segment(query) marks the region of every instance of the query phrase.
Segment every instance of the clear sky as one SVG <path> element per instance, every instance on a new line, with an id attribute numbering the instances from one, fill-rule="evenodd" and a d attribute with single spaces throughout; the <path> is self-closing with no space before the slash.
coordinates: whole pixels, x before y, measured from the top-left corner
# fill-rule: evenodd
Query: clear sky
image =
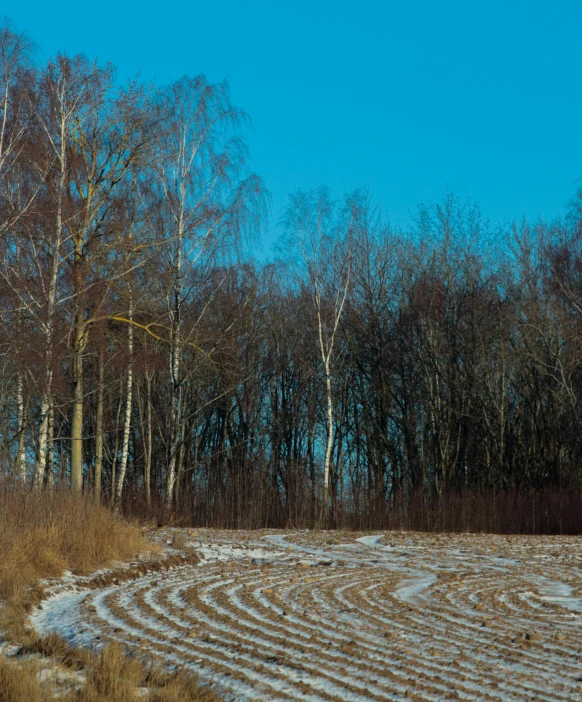
<path id="1" fill-rule="evenodd" d="M 229 0 L 140 2 L 102 0 L 98 2 L 19 0 L 3 0 L 0 11 L 39 45 L 41 60 L 62 49 L 71 54 L 80 52 L 118 65 L 120 79 L 137 74 L 164 84 L 185 74 L 205 73 L 213 82 L 229 77 L 234 102 L 251 114 L 253 131 L 249 136 L 253 169 L 263 177 L 273 197 L 273 221 L 279 216 L 289 192 L 327 184 L 335 195 L 366 185 L 396 225 L 405 225 L 419 203 L 438 201 L 447 190 L 480 203 L 483 213 L 495 224 L 526 216 L 551 218 L 563 214 L 582 176 L 582 2 L 578 0 L 486 0 L 384 0 Z M 273 235 L 266 234 L 267 248 Z"/>

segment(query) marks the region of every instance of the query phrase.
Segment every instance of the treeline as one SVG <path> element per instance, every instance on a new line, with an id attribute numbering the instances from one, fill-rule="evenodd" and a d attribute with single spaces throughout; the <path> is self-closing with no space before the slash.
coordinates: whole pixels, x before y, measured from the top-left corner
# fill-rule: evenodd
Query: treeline
<path id="1" fill-rule="evenodd" d="M 511 530 L 512 508 L 529 514 L 515 529 L 582 531 L 580 401 L 582 397 L 582 219 L 576 205 L 564 222 L 491 231 L 476 207 L 447 196 L 440 206 L 420 207 L 416 224 L 407 233 L 393 230 L 365 192 L 356 192 L 334 204 L 325 190 L 292 195 L 285 216 L 279 264 L 259 265 L 240 253 L 264 221 L 268 197 L 260 178 L 248 171 L 242 130 L 247 116 L 231 103 L 227 84 L 211 84 L 201 75 L 159 89 L 136 82 L 120 87 L 112 67 L 62 55 L 39 66 L 25 38 L 4 24 L 0 38 L 0 471 L 38 490 L 58 484 L 89 492 L 114 508 L 197 524 L 242 527 L 327 524 L 364 527 L 448 525 L 442 511 L 453 510 L 448 526 L 476 525 L 475 514 L 492 509 L 503 516 L 478 522 L 484 528 Z"/>

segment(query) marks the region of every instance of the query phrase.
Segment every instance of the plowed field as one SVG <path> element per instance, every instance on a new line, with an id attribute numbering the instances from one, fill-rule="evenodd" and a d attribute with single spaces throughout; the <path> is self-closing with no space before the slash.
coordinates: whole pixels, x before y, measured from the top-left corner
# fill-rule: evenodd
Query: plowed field
<path id="1" fill-rule="evenodd" d="M 232 532 L 183 530 L 187 547 L 199 553 L 202 562 L 99 589 L 84 589 L 71 583 L 57 590 L 32 617 L 33 626 L 42 631 L 57 631 L 76 643 L 93 645 L 115 640 L 168 661 L 190 666 L 224 690 L 225 699 L 339 701 L 409 699 L 528 700 L 582 700 L 582 539 L 571 537 L 518 537 L 392 533 L 365 535 L 330 532 Z M 170 539 L 179 530 L 172 530 L 163 536 Z"/>

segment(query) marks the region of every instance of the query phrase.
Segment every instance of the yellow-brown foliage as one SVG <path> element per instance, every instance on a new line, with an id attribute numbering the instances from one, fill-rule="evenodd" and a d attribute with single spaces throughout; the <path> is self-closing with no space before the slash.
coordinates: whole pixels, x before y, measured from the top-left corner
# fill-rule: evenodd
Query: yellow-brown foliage
<path id="1" fill-rule="evenodd" d="M 10 483 L 2 483 L 0 490 L 0 598 L 7 599 L 19 589 L 27 586 L 39 579 L 59 576 L 65 569 L 77 573 L 86 573 L 111 561 L 131 558 L 141 549 L 147 548 L 138 527 L 118 518 L 107 509 L 92 503 L 89 498 L 63 490 L 32 491 L 20 488 Z"/>
<path id="2" fill-rule="evenodd" d="M 0 623 L 21 644 L 23 657 L 19 659 L 6 659 L 0 655 L 0 702 L 132 702 L 139 699 L 148 702 L 215 702 L 219 699 L 209 688 L 200 686 L 196 676 L 184 671 L 169 673 L 127 654 L 121 645 L 112 644 L 97 655 L 86 650 L 71 648 L 57 635 L 38 637 L 24 629 L 26 610 L 34 601 L 38 580 L 60 576 L 66 570 L 79 574 L 87 574 L 113 561 L 130 560 L 139 552 L 153 550 L 145 540 L 138 525 L 126 522 L 106 508 L 96 505 L 87 497 L 64 490 L 31 491 L 9 481 L 0 484 L 0 609 L 2 616 Z M 39 683 L 39 672 L 52 666 L 84 672 L 86 684 L 72 684 L 69 690 L 56 689 L 45 674 L 43 683 Z M 139 575 L 139 569 L 133 568 L 129 572 Z"/>
<path id="3" fill-rule="evenodd" d="M 105 508 L 94 504 L 86 497 L 63 489 L 32 491 L 10 482 L 2 482 L 0 486 L 0 601 L 4 602 L 2 624 L 12 628 L 12 634 L 21 633 L 22 616 L 26 602 L 30 597 L 30 589 L 39 579 L 57 577 L 67 570 L 77 573 L 87 573 L 112 561 L 128 559 L 148 548 L 137 525 L 128 523 Z"/>
<path id="4" fill-rule="evenodd" d="M 41 694 L 40 685 L 38 679 L 38 665 L 29 661 L 25 666 L 0 658 L 0 702 L 44 702 L 52 698 Z"/>
<path id="5" fill-rule="evenodd" d="M 72 679 L 67 689 L 50 684 L 50 676 L 46 676 L 43 685 L 39 681 L 39 673 L 47 664 L 46 660 L 41 664 L 38 660 L 18 661 L 0 659 L 0 702 L 70 702 L 153 702 L 219 702 L 219 698 L 210 688 L 200 685 L 195 674 L 182 670 L 166 674 L 159 669 L 144 664 L 137 659 L 127 655 L 120 644 L 111 644 L 98 655 L 83 652 L 84 671 L 86 675 L 86 684 L 79 684 L 78 679 Z M 76 651 L 64 652 L 65 643 L 58 645 L 53 640 L 48 647 L 65 654 L 54 657 L 54 665 L 67 661 L 71 662 L 77 659 Z"/>

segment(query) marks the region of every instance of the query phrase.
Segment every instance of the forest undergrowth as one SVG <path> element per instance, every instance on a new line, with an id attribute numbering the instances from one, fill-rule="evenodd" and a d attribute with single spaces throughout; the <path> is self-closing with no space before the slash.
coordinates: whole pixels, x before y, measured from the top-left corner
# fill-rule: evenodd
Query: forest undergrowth
<path id="1" fill-rule="evenodd" d="M 221 500 L 206 501 L 199 499 L 195 502 L 185 499 L 178 499 L 172 521 L 174 526 L 197 528 L 238 529 L 344 529 L 358 531 L 410 531 L 436 533 L 473 533 L 537 535 L 582 535 L 582 491 L 573 488 L 517 489 L 480 491 L 472 489 L 449 489 L 435 495 L 419 489 L 411 495 L 396 491 L 387 498 L 382 495 L 375 499 L 360 493 L 342 501 L 339 495 L 331 494 L 326 517 L 322 519 L 321 502 L 311 496 L 309 486 L 304 486 L 302 493 L 304 499 L 284 502 L 274 492 L 261 494 L 261 498 L 247 505 L 229 493 Z M 155 503 L 149 509 L 138 493 L 128 490 L 123 505 L 125 514 L 144 520 L 162 511 L 162 502 Z"/>

